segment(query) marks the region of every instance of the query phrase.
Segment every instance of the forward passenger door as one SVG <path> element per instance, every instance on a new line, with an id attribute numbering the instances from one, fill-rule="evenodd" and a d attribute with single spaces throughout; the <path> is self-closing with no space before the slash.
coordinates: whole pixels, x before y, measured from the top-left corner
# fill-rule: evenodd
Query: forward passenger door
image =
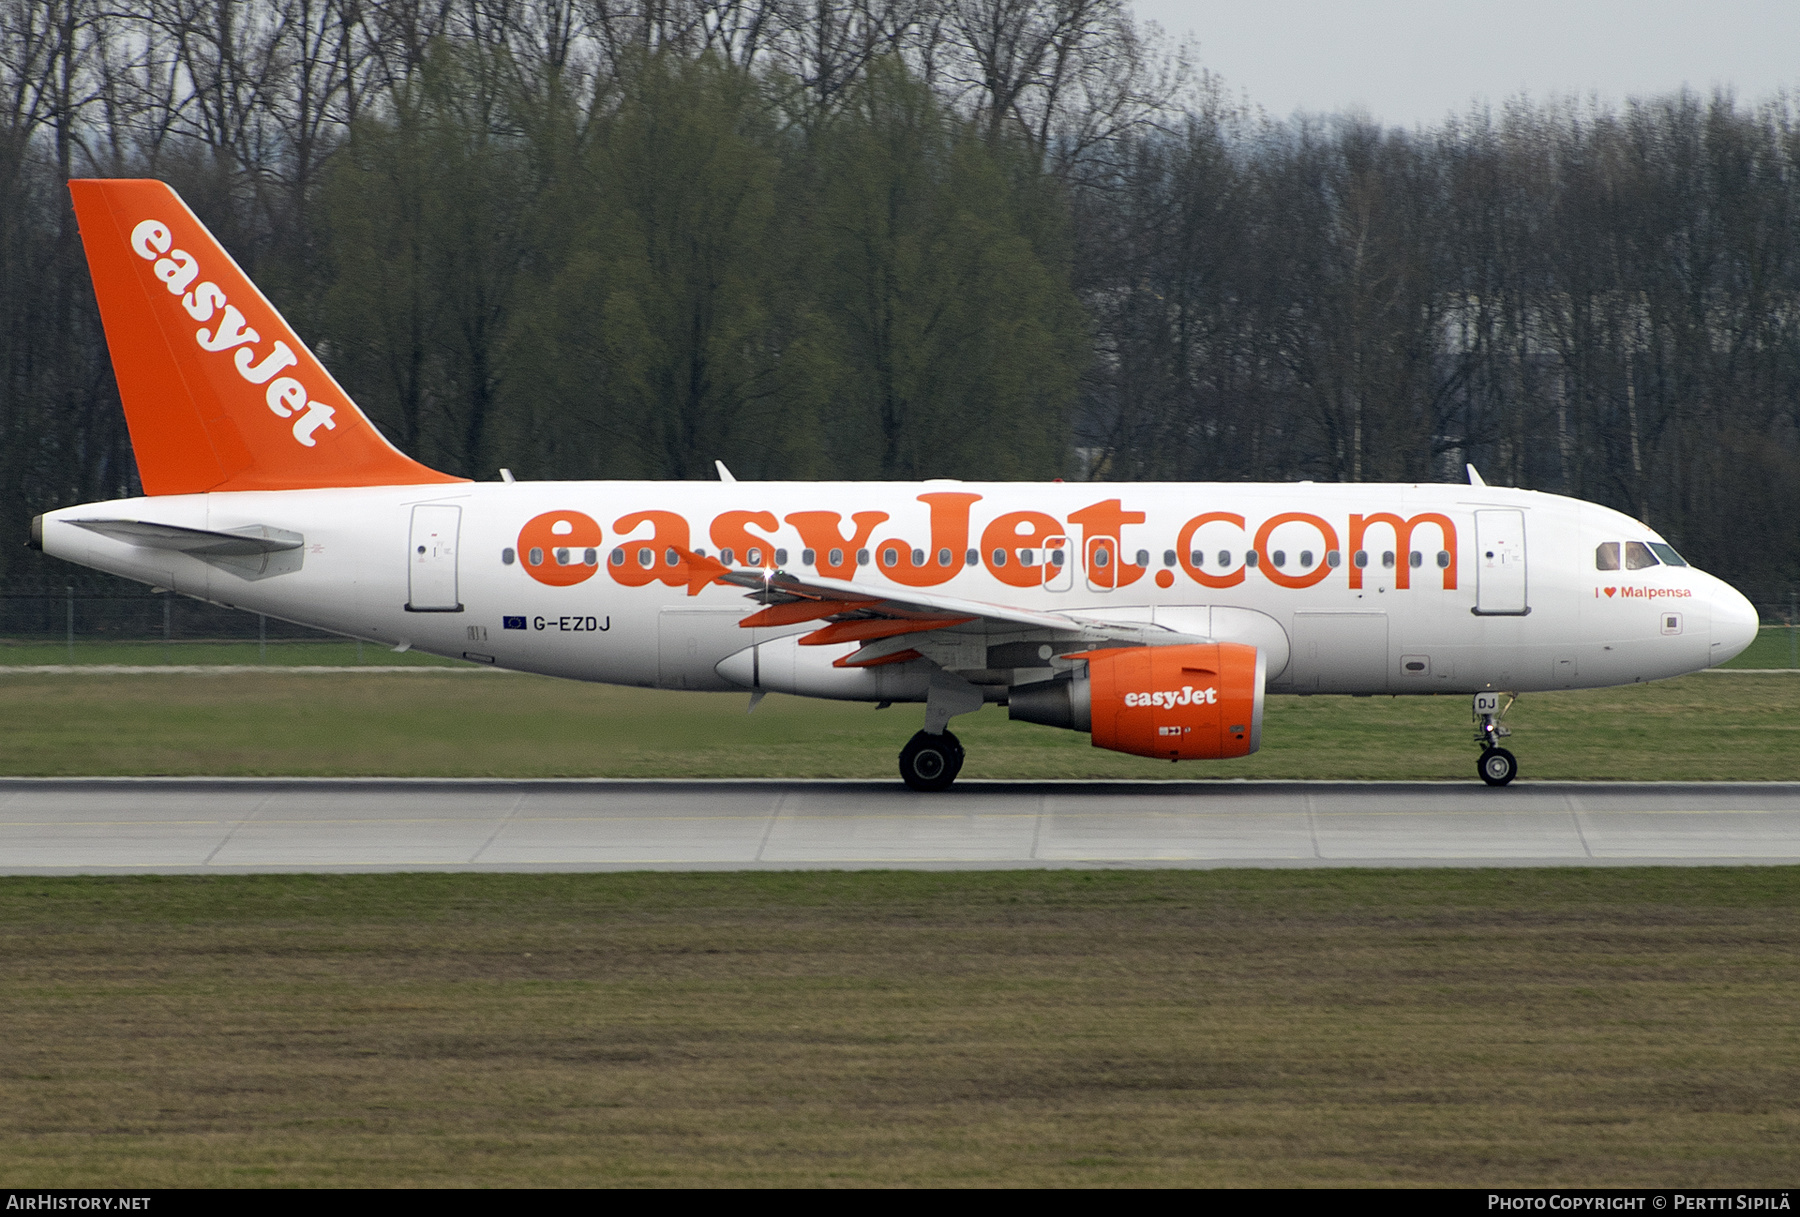
<path id="1" fill-rule="evenodd" d="M 1476 511 L 1477 603 L 1474 611 L 1480 615 L 1523 615 L 1528 614 L 1525 524 L 1523 511 L 1516 509 L 1484 509 Z"/>

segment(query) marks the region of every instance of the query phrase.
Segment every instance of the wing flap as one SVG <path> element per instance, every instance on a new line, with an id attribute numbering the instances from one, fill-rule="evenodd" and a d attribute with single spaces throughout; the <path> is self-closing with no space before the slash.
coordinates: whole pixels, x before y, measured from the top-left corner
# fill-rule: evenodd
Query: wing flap
<path id="1" fill-rule="evenodd" d="M 829 623 L 807 636 L 808 646 L 837 642 L 887 640 L 942 629 L 955 629 L 978 622 L 984 626 L 1001 626 L 1033 635 L 1078 642 L 1132 645 L 1180 645 L 1211 641 L 1146 622 L 1125 622 L 1001 605 L 914 589 L 876 591 L 825 577 L 800 578 L 778 569 L 734 570 L 711 558 L 678 549 L 687 566 L 690 596 L 714 582 L 745 588 L 749 598 L 768 606 L 738 623 L 747 629 L 824 620 Z M 865 666 L 878 655 L 859 658 L 860 652 L 850 657 L 852 666 Z M 877 653 L 884 658 L 889 652 L 885 646 Z"/>

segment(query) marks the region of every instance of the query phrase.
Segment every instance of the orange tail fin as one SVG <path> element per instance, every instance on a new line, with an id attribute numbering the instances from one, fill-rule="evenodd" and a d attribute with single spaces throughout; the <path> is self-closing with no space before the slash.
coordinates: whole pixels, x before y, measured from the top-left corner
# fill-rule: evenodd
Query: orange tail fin
<path id="1" fill-rule="evenodd" d="M 70 186 L 144 491 L 149 495 L 458 482 L 401 454 L 379 433 L 201 222 L 166 184 L 152 180 L 76 180 Z"/>

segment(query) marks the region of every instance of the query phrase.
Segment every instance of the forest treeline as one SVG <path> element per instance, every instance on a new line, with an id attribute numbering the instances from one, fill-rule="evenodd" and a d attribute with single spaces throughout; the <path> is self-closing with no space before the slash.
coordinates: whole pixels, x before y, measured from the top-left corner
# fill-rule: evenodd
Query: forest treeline
<path id="1" fill-rule="evenodd" d="M 396 444 L 430 464 L 467 476 L 708 478 L 721 457 L 742 477 L 1460 480 L 1469 461 L 1490 481 L 1574 494 L 1628 510 L 1764 603 L 1787 598 L 1800 566 L 1800 129 L 1791 103 L 1681 94 L 1607 106 L 1525 100 L 1402 131 L 1347 114 L 1274 120 L 1232 95 L 1113 0 L 146 0 L 125 11 L 97 0 L 0 0 L 0 536 L 20 537 L 37 510 L 135 492 L 131 453 L 64 183 L 71 175 L 157 176 L 180 191 Z M 0 580 L 47 576 L 37 557 L 0 544 Z"/>

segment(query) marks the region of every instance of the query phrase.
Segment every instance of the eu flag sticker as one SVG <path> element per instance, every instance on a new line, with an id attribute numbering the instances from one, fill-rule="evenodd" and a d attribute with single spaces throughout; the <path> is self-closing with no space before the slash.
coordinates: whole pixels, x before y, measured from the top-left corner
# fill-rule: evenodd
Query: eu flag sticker
<path id="1" fill-rule="evenodd" d="M 524 630 L 527 628 L 526 623 L 526 618 L 523 616 L 503 616 L 503 628 L 507 630 Z"/>

